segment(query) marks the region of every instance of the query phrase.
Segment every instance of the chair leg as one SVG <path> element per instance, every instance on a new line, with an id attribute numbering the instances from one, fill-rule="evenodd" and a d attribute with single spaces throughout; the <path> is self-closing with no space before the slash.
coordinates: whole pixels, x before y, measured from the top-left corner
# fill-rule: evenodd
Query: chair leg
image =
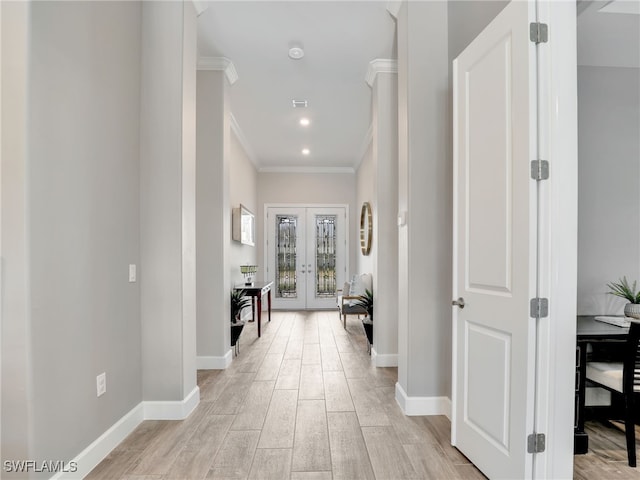
<path id="1" fill-rule="evenodd" d="M 635 435 L 634 408 L 634 394 L 633 393 L 625 395 L 625 431 L 628 456 L 628 463 L 630 467 L 636 467 Z"/>
<path id="2" fill-rule="evenodd" d="M 343 324 L 345 331 L 346 329 L 346 314 L 343 314 Z"/>

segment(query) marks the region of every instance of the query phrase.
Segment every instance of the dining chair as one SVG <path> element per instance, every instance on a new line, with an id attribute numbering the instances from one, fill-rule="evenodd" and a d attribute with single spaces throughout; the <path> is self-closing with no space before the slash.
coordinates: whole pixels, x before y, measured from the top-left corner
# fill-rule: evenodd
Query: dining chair
<path id="1" fill-rule="evenodd" d="M 586 378 L 592 382 L 616 394 L 624 395 L 625 432 L 629 467 L 636 467 L 635 433 L 634 396 L 640 392 L 640 320 L 632 320 L 624 347 L 622 362 L 587 362 L 586 369 Z"/>

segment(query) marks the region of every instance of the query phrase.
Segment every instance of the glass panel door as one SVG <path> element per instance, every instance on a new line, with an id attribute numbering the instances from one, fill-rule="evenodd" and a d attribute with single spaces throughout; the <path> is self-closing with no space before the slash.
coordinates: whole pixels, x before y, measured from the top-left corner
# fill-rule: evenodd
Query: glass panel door
<path id="1" fill-rule="evenodd" d="M 335 309 L 336 288 L 344 283 L 346 268 L 346 235 L 347 227 L 345 207 L 313 207 L 287 208 L 269 207 L 267 214 L 267 278 L 274 280 L 274 288 L 273 309 Z"/>

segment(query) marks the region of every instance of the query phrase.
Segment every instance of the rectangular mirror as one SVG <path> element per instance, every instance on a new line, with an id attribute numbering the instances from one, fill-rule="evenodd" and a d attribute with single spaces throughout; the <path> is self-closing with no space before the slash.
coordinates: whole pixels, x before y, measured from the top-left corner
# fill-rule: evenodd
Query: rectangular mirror
<path id="1" fill-rule="evenodd" d="M 238 241 L 243 244 L 253 246 L 255 245 L 255 218 L 253 213 L 241 204 L 238 208 L 233 208 L 232 223 L 232 236 L 233 240 Z"/>

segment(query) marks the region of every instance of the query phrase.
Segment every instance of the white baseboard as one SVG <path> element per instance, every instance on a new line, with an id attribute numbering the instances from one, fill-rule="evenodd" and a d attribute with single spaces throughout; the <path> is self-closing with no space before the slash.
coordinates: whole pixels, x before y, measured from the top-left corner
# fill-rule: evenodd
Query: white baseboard
<path id="1" fill-rule="evenodd" d="M 374 366 L 379 367 L 398 367 L 398 354 L 378 354 L 376 350 L 372 346 L 371 353 L 371 361 Z"/>
<path id="2" fill-rule="evenodd" d="M 144 407 L 144 402 L 141 402 L 117 422 L 77 456 L 67 464 L 75 467 L 70 469 L 76 472 L 59 472 L 51 478 L 57 480 L 76 479 L 80 479 L 86 476 L 119 444 L 143 421 L 145 416 Z"/>
<path id="3" fill-rule="evenodd" d="M 179 420 L 187 418 L 196 407 L 200 401 L 199 392 L 199 387 L 196 386 L 188 396 L 183 401 L 144 401 L 144 420 Z"/>
<path id="4" fill-rule="evenodd" d="M 223 370 L 229 367 L 231 364 L 233 356 L 231 348 L 230 348 L 224 356 L 198 356 L 196 359 L 196 368 L 199 370 Z"/>
<path id="5" fill-rule="evenodd" d="M 82 479 L 87 475 L 144 420 L 181 420 L 187 418 L 196 407 L 200 400 L 198 387 L 196 386 L 188 396 L 183 401 L 144 401 L 140 403 L 118 421 L 78 455 L 67 464 L 67 469 L 76 471 L 60 472 L 53 476 L 51 480 L 70 480 Z"/>
<path id="6" fill-rule="evenodd" d="M 405 415 L 410 416 L 417 416 L 444 415 L 450 419 L 451 415 L 451 400 L 447 397 L 426 397 L 408 396 L 400 384 L 396 382 L 396 400 Z"/>

